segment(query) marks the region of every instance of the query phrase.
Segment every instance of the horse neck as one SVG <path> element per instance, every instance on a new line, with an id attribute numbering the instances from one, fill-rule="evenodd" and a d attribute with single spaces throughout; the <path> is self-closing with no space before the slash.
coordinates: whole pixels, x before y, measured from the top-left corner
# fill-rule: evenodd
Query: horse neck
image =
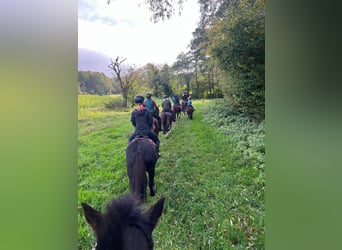
<path id="1" fill-rule="evenodd" d="M 149 228 L 149 224 L 147 223 L 147 219 L 140 209 L 140 202 L 133 194 L 120 199 L 114 200 L 108 208 L 107 212 L 105 215 L 104 220 L 107 225 L 105 228 L 109 229 L 104 237 L 102 241 L 98 242 L 98 248 L 101 249 L 124 250 L 145 250 L 152 249 L 153 245 L 152 234 L 152 229 Z"/>

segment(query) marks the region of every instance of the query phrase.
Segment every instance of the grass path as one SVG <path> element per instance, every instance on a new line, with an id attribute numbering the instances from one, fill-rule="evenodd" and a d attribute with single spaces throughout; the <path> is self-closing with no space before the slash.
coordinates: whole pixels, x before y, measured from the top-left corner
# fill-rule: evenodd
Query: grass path
<path id="1" fill-rule="evenodd" d="M 230 167 L 229 148 L 222 139 L 222 136 L 212 127 L 202 122 L 202 115 L 197 111 L 194 115 L 194 120 L 189 120 L 183 116 L 177 123 L 171 135 L 166 139 L 162 140 L 162 144 L 161 151 L 163 155 L 159 163 L 160 169 L 157 169 L 157 179 L 161 184 L 159 188 L 167 198 L 167 213 L 160 223 L 159 228 L 154 235 L 156 239 L 156 246 L 164 246 L 157 249 L 211 249 L 223 249 L 227 248 L 229 237 L 227 233 L 229 226 L 226 195 L 230 179 L 227 171 Z M 172 229 L 167 229 L 170 225 L 174 225 Z M 167 231 L 168 237 L 164 236 Z"/>
<path id="2" fill-rule="evenodd" d="M 203 121 L 204 114 L 200 111 L 209 101 L 193 102 L 196 109 L 193 120 L 183 117 L 175 123 L 172 130 L 167 138 L 160 134 L 162 157 L 157 161 L 155 179 L 157 187 L 156 192 L 156 197 L 148 197 L 148 206 L 162 196 L 166 196 L 166 210 L 153 233 L 156 250 L 195 249 L 263 249 L 263 234 L 261 229 L 263 224 L 263 215 L 259 213 L 258 201 L 254 194 L 253 188 L 249 188 L 256 173 L 253 169 L 234 169 L 230 154 L 230 148 L 224 136 L 215 128 Z M 79 174 L 79 200 L 85 200 L 99 208 L 104 208 L 110 197 L 117 197 L 128 191 L 128 180 L 126 175 L 124 151 L 129 133 L 132 129 L 127 118 L 127 125 L 118 125 L 105 128 L 99 124 L 99 130 L 94 129 L 88 134 L 83 134 L 79 140 L 80 145 Z M 79 212 L 79 232 L 80 238 L 79 249 L 89 249 L 89 242 L 93 242 L 92 234 Z M 125 116 L 118 120 L 124 124 Z"/>

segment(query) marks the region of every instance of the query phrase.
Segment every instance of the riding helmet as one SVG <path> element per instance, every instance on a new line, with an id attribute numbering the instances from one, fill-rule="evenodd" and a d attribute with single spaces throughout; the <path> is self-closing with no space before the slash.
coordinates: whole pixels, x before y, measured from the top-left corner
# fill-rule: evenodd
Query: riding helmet
<path id="1" fill-rule="evenodd" d="M 134 98 L 135 103 L 140 103 L 140 104 L 144 102 L 144 97 L 141 95 L 136 95 Z"/>
<path id="2" fill-rule="evenodd" d="M 147 93 L 146 96 L 146 98 L 151 98 L 151 94 L 149 93 Z"/>
<path id="3" fill-rule="evenodd" d="M 164 95 L 163 99 L 167 99 L 169 97 L 166 95 Z"/>

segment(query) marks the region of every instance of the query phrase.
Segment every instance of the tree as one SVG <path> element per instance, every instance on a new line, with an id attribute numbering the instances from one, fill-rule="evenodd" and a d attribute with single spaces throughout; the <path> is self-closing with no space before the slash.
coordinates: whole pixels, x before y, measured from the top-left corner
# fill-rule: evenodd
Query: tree
<path id="1" fill-rule="evenodd" d="M 191 54 L 182 52 L 177 57 L 177 61 L 174 63 L 173 68 L 176 74 L 177 74 L 181 81 L 185 86 L 185 90 L 189 92 L 190 92 L 190 82 L 193 75 L 193 70 Z"/>
<path id="2" fill-rule="evenodd" d="M 172 92 L 170 76 L 170 68 L 166 63 L 162 68 L 160 72 L 161 86 L 163 91 L 165 95 L 170 96 L 173 94 Z"/>
<path id="3" fill-rule="evenodd" d="M 151 90 L 152 94 L 157 97 L 161 97 L 163 93 L 162 93 L 163 91 L 161 87 L 161 82 L 160 71 L 158 67 L 153 64 L 149 63 L 148 63 L 145 68 L 145 73 L 147 80 L 148 85 Z"/>
<path id="4" fill-rule="evenodd" d="M 179 14 L 181 14 L 182 8 L 184 1 L 185 0 L 176 0 L 178 1 L 172 0 L 144 0 L 144 2 L 143 3 L 139 3 L 139 7 L 141 4 L 145 4 L 149 9 L 152 13 L 152 15 L 151 20 L 155 22 L 162 21 L 166 19 L 170 19 L 176 12 L 177 9 Z M 107 0 L 107 2 L 109 5 L 112 0 Z"/>
<path id="5" fill-rule="evenodd" d="M 212 45 L 212 53 L 214 58 L 216 58 L 221 69 L 228 75 L 229 83 L 224 90 L 228 102 L 235 107 L 241 112 L 254 119 L 264 119 L 265 105 L 265 19 L 264 0 L 248 1 L 250 0 L 242 0 L 230 5 L 226 13 L 227 17 L 220 22 L 217 22 L 216 27 L 219 32 L 216 33 L 212 36 L 215 41 Z"/>
<path id="6" fill-rule="evenodd" d="M 116 78 L 120 86 L 122 93 L 123 101 L 122 105 L 124 106 L 122 107 L 127 107 L 127 101 L 129 92 L 132 88 L 134 83 L 138 76 L 138 75 L 133 66 L 126 68 L 124 72 L 121 71 L 123 70 L 122 63 L 127 59 L 125 58 L 120 60 L 120 59 L 121 58 L 117 57 L 114 62 L 111 58 L 111 62 L 108 67 L 112 70 L 113 70 L 113 74 Z"/>

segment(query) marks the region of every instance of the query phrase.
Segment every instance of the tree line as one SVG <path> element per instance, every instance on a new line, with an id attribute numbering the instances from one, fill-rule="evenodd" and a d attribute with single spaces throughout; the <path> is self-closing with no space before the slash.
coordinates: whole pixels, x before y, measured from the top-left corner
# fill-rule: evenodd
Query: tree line
<path id="1" fill-rule="evenodd" d="M 99 72 L 83 71 L 79 71 L 78 74 L 78 94 L 89 94 L 98 95 L 119 94 L 120 92 L 120 88 L 116 85 L 114 81 L 103 73 Z"/>
<path id="2" fill-rule="evenodd" d="M 223 97 L 228 107 L 255 120 L 264 120 L 265 106 L 265 0 L 199 0 L 201 15 L 200 20 L 186 51 L 181 52 L 177 57 L 176 61 L 171 65 L 161 65 L 148 64 L 141 68 L 135 68 L 131 66 L 124 66 L 125 58 L 117 58 L 108 65 L 113 72 L 112 84 L 119 87 L 124 100 L 123 105 L 127 105 L 127 101 L 133 98 L 134 94 L 149 91 L 156 96 L 178 94 L 188 90 L 194 98 L 214 98 Z M 152 20 L 156 22 L 171 17 L 177 10 L 181 11 L 182 1 L 172 4 L 166 0 L 148 0 L 147 4 L 152 13 Z"/>

